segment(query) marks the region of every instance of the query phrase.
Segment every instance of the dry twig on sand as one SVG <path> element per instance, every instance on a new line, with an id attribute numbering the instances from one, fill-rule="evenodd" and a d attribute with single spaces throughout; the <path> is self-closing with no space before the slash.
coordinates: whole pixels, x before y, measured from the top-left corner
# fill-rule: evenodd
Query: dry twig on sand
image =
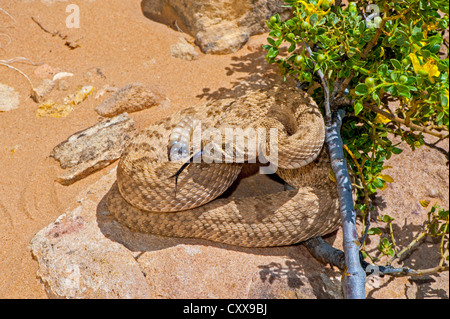
<path id="1" fill-rule="evenodd" d="M 72 50 L 77 48 L 81 46 L 76 42 L 81 39 L 79 39 L 75 41 L 68 41 L 67 38 L 68 36 L 64 34 L 63 34 L 58 30 L 53 31 L 53 32 L 44 27 L 41 22 L 38 21 L 35 17 L 31 17 L 31 18 L 43 31 L 52 35 L 53 36 L 57 36 L 66 42 L 63 44 L 67 46 Z"/>

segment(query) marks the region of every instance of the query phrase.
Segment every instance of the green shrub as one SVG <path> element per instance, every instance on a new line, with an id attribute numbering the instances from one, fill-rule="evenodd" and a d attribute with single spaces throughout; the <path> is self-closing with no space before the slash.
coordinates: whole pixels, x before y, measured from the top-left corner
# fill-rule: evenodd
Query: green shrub
<path id="1" fill-rule="evenodd" d="M 439 0 L 429 1 L 422 0 L 370 1 L 351 2 L 346 6 L 341 6 L 340 1 L 320 0 L 299 1 L 284 0 L 292 8 L 293 16 L 282 22 L 278 13 L 266 22 L 270 32 L 265 48 L 267 61 L 278 65 L 281 75 L 285 78 L 290 76 L 313 88 L 313 96 L 319 104 L 323 101 L 323 86 L 315 87 L 314 83 L 322 83 L 318 76 L 320 69 L 329 85 L 331 109 L 345 108 L 347 116 L 341 132 L 349 164 L 356 181 L 358 200 L 356 207 L 365 214 L 370 207 L 370 195 L 394 180 L 384 172 L 384 162 L 393 155 L 403 152 L 391 139 L 393 134 L 401 137 L 413 150 L 424 145 L 424 133 L 441 138 L 448 138 L 449 113 L 448 44 L 443 38 L 444 31 L 448 28 L 448 2 Z"/>

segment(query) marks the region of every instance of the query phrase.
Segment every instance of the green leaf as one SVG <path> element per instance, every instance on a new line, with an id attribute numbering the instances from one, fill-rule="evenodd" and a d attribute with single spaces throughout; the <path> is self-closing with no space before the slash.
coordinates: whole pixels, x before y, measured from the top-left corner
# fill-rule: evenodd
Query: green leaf
<path id="1" fill-rule="evenodd" d="M 445 108 L 448 106 L 448 97 L 444 94 L 443 93 L 440 95 L 440 99 L 441 105 L 444 109 Z"/>
<path id="2" fill-rule="evenodd" d="M 278 48 L 281 44 L 283 42 L 283 38 L 279 38 L 276 42 L 275 40 L 275 46 Z"/>
<path id="3" fill-rule="evenodd" d="M 449 215 L 449 210 L 440 209 L 438 213 L 438 215 L 440 219 L 444 220 L 448 219 Z M 447 231 L 448 233 L 448 230 Z"/>
<path id="4" fill-rule="evenodd" d="M 420 43 L 418 42 L 422 41 L 423 37 L 423 34 L 420 32 L 417 33 L 411 36 L 411 39 L 416 43 Z"/>
<path id="5" fill-rule="evenodd" d="M 368 232 L 369 235 L 379 235 L 381 234 L 381 230 L 379 228 L 373 227 L 369 229 Z"/>
<path id="6" fill-rule="evenodd" d="M 377 104 L 377 106 L 380 106 L 381 102 L 381 101 L 377 93 L 376 92 L 375 90 L 372 94 L 373 101 L 374 100 Z"/>
<path id="7" fill-rule="evenodd" d="M 313 15 L 311 15 L 309 19 L 310 21 L 311 26 L 315 26 L 318 20 L 318 16 L 315 12 Z"/>
<path id="8" fill-rule="evenodd" d="M 360 34 L 364 34 L 363 33 L 365 30 L 366 22 L 364 21 L 360 21 L 360 22 L 358 26 L 358 27 Z"/>
<path id="9" fill-rule="evenodd" d="M 393 81 L 396 81 L 398 77 L 398 73 L 396 72 L 392 72 L 391 71 L 390 76 Z"/>
<path id="10" fill-rule="evenodd" d="M 291 27 L 294 27 L 295 26 L 295 22 L 292 20 L 287 20 L 286 22 L 286 26 L 287 25 Z"/>
<path id="11" fill-rule="evenodd" d="M 393 153 L 397 155 L 403 152 L 403 150 L 399 148 L 395 147 L 394 147 L 391 149 L 392 153 Z"/>
<path id="12" fill-rule="evenodd" d="M 390 60 L 395 69 L 400 70 L 402 69 L 402 65 L 401 64 L 398 60 L 394 59 L 392 59 Z"/>
<path id="13" fill-rule="evenodd" d="M 391 256 L 394 256 L 395 254 L 394 250 L 391 248 L 390 247 L 387 251 L 387 254 Z"/>
<path id="14" fill-rule="evenodd" d="M 305 58 L 305 62 L 307 66 L 311 69 L 315 68 L 314 67 L 314 64 L 310 58 Z"/>
<path id="15" fill-rule="evenodd" d="M 396 86 L 397 88 L 398 94 L 403 96 L 409 99 L 411 98 L 410 90 L 407 86 L 403 85 L 398 85 Z"/>
<path id="16" fill-rule="evenodd" d="M 363 109 L 363 105 L 359 102 L 356 102 L 354 106 L 354 109 L 355 115 L 358 115 L 361 111 Z"/>
<path id="17" fill-rule="evenodd" d="M 274 30 L 270 32 L 269 35 L 269 36 L 279 38 L 282 36 L 282 32 L 279 30 Z"/>
<path id="18" fill-rule="evenodd" d="M 430 52 L 434 54 L 438 53 L 441 47 L 439 44 L 435 44 L 430 47 Z"/>
<path id="19" fill-rule="evenodd" d="M 316 72 L 320 69 L 320 65 L 317 63 L 314 67 L 313 73 L 314 72 L 315 73 Z"/>
<path id="20" fill-rule="evenodd" d="M 388 66 L 386 64 L 382 64 L 378 67 L 377 72 L 381 77 L 383 77 L 387 76 L 388 70 Z"/>
<path id="21" fill-rule="evenodd" d="M 267 57 L 268 55 L 268 58 L 275 58 L 278 54 L 279 52 L 277 48 L 273 47 L 268 51 Z"/>
<path id="22" fill-rule="evenodd" d="M 357 85 L 355 89 L 355 93 L 358 95 L 366 95 L 368 92 L 368 87 L 363 83 L 361 83 Z"/>
<path id="23" fill-rule="evenodd" d="M 373 182 L 373 185 L 377 188 L 383 188 L 383 184 L 384 184 L 382 180 L 378 178 L 375 178 Z"/>
<path id="24" fill-rule="evenodd" d="M 382 216 L 381 219 L 382 221 L 388 223 L 393 221 L 395 219 L 390 216 L 386 214 Z"/>
<path id="25" fill-rule="evenodd" d="M 421 51 L 423 59 L 426 60 L 431 56 L 431 52 L 425 49 L 422 49 Z"/>
<path id="26" fill-rule="evenodd" d="M 290 53 L 293 52 L 296 48 L 296 43 L 292 43 L 288 49 L 289 54 Z"/>
<path id="27" fill-rule="evenodd" d="M 324 34 L 326 31 L 326 29 L 322 27 L 321 27 L 317 29 L 317 34 L 320 35 Z"/>
<path id="28" fill-rule="evenodd" d="M 270 45 L 275 46 L 275 40 L 269 37 L 268 36 L 267 41 Z"/>

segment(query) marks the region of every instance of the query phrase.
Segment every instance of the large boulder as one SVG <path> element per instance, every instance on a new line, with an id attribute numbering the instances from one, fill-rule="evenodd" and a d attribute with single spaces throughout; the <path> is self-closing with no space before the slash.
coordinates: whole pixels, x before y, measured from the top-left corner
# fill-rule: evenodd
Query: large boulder
<path id="1" fill-rule="evenodd" d="M 115 169 L 111 172 L 81 194 L 76 208 L 63 214 L 54 222 L 39 232 L 31 241 L 31 252 L 39 264 L 38 275 L 44 286 L 49 297 L 56 298 L 341 298 L 340 281 L 340 272 L 318 263 L 303 246 L 296 246 L 269 248 L 243 248 L 210 242 L 205 240 L 166 238 L 133 232 L 117 222 L 109 213 L 104 199 L 115 179 Z"/>
<path id="2" fill-rule="evenodd" d="M 251 35 L 263 33 L 268 30 L 264 22 L 277 12 L 284 17 L 290 15 L 290 9 L 282 6 L 286 3 L 281 0 L 225 0 L 221 1 L 205 0 L 143 0 L 141 6 L 144 14 L 152 20 L 163 23 L 187 33 L 195 37 L 195 41 L 204 53 L 226 54 L 239 50 L 248 40 Z"/>

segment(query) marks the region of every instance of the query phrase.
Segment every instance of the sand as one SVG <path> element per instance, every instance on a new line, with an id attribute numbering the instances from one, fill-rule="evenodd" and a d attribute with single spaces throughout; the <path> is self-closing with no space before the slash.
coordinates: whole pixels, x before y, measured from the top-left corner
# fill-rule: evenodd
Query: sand
<path id="1" fill-rule="evenodd" d="M 53 182 L 62 171 L 57 162 L 49 157 L 52 148 L 72 134 L 96 123 L 100 118 L 94 110 L 109 94 L 95 100 L 94 94 L 105 85 L 121 87 L 133 82 L 140 82 L 153 87 L 170 100 L 170 107 L 165 106 L 130 114 L 139 129 L 154 121 L 181 108 L 192 106 L 208 99 L 228 94 L 244 78 L 262 71 L 260 65 L 264 64 L 263 51 L 249 51 L 247 47 L 234 54 L 218 56 L 202 54 L 196 47 L 200 58 L 191 62 L 170 57 L 170 46 L 183 37 L 191 40 L 189 36 L 146 18 L 142 13 L 139 0 L 76 0 L 70 1 L 80 7 L 80 28 L 66 28 L 66 7 L 70 2 L 60 1 L 21 0 L 14 1 L 0 0 L 0 7 L 16 20 L 11 20 L 4 12 L 0 12 L 0 33 L 7 34 L 11 41 L 5 36 L 1 37 L 0 59 L 7 60 L 16 57 L 24 57 L 36 63 L 48 64 L 48 68 L 22 63 L 11 64 L 27 74 L 35 87 L 39 86 L 46 71 L 56 69 L 75 74 L 66 81 L 70 85 L 67 91 L 52 90 L 51 98 L 57 100 L 76 90 L 77 86 L 92 85 L 98 89 L 65 118 L 36 117 L 37 104 L 29 97 L 30 87 L 25 78 L 13 70 L 0 66 L 0 82 L 13 88 L 19 93 L 20 103 L 19 108 L 0 114 L 0 298 L 47 298 L 43 288 L 36 276 L 37 266 L 28 249 L 29 243 L 35 233 L 53 221 L 62 213 L 75 204 L 77 194 L 104 175 L 105 171 L 98 172 L 68 187 Z M 47 30 L 67 36 L 66 40 L 45 32 L 33 21 L 32 16 Z M 76 43 L 81 46 L 71 50 L 64 41 Z"/>

